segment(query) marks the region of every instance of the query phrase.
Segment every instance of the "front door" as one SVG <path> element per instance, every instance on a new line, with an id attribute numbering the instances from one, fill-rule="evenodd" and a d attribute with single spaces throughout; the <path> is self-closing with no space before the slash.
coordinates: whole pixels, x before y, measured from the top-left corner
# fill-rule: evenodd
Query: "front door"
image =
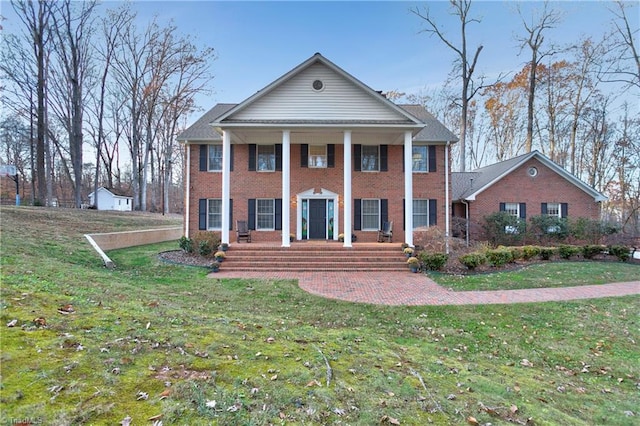
<path id="1" fill-rule="evenodd" d="M 309 222 L 308 227 L 309 235 L 308 239 L 326 239 L 327 236 L 326 199 L 309 199 Z"/>

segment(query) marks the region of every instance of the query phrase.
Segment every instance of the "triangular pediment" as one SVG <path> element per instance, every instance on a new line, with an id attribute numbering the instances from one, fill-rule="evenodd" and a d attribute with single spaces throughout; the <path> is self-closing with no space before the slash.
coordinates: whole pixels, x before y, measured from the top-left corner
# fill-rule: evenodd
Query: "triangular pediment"
<path id="1" fill-rule="evenodd" d="M 361 123 L 375 125 L 395 125 L 420 126 L 420 121 L 404 110 L 318 54 L 311 58 L 217 119 L 217 125 L 249 123 L 284 124 L 282 123 L 321 124 Z"/>

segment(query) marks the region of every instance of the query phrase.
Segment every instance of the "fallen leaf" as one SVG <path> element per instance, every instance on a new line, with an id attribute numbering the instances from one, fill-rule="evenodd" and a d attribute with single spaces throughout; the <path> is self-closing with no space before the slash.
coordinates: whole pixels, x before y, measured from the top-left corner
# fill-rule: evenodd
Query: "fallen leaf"
<path id="1" fill-rule="evenodd" d="M 15 319 L 11 320 L 11 321 L 7 323 L 7 327 L 14 327 L 17 323 L 18 322 L 17 319 Z"/>
<path id="2" fill-rule="evenodd" d="M 149 418 L 147 419 L 150 421 L 156 421 L 162 418 L 163 416 L 162 412 L 161 414 L 156 415 Z"/>
<path id="3" fill-rule="evenodd" d="M 475 426 L 479 425 L 479 424 L 478 420 L 474 417 L 473 416 L 469 416 L 467 419 L 467 423 L 471 424 L 471 425 Z"/>
<path id="4" fill-rule="evenodd" d="M 123 426 L 130 426 L 132 418 L 129 416 L 126 417 L 119 423 Z"/>
<path id="5" fill-rule="evenodd" d="M 268 337 L 266 340 L 267 343 L 273 343 L 275 342 L 275 338 L 271 337 Z"/>
<path id="6" fill-rule="evenodd" d="M 213 400 L 208 400 L 206 403 L 206 407 L 211 408 L 215 408 L 217 404 L 217 401 Z"/>
<path id="7" fill-rule="evenodd" d="M 400 423 L 398 419 L 384 415 L 381 419 L 380 423 L 386 423 L 394 425 L 400 425 Z"/>
<path id="8" fill-rule="evenodd" d="M 35 326 L 40 327 L 45 327 L 46 325 L 46 319 L 43 317 L 38 317 L 33 320 Z"/>
<path id="9" fill-rule="evenodd" d="M 316 380 L 313 380 L 308 383 L 307 383 L 306 387 L 310 387 L 317 386 L 319 387 L 322 386 L 320 382 Z"/>
<path id="10" fill-rule="evenodd" d="M 160 399 L 164 399 L 170 396 L 171 393 L 171 389 L 165 389 L 160 395 Z"/>
<path id="11" fill-rule="evenodd" d="M 276 374 L 272 376 L 271 376 L 270 380 L 273 381 L 277 380 L 278 379 L 278 375 Z"/>
<path id="12" fill-rule="evenodd" d="M 518 411 L 518 407 L 515 405 L 511 405 L 510 410 L 510 411 L 512 414 L 516 414 Z"/>
<path id="13" fill-rule="evenodd" d="M 529 367 L 533 367 L 534 365 L 530 361 L 526 359 L 522 359 L 520 363 L 522 366 Z"/>
<path id="14" fill-rule="evenodd" d="M 75 311 L 72 305 L 70 303 L 59 308 L 58 311 L 59 313 L 67 315 L 71 313 L 75 312 Z"/>

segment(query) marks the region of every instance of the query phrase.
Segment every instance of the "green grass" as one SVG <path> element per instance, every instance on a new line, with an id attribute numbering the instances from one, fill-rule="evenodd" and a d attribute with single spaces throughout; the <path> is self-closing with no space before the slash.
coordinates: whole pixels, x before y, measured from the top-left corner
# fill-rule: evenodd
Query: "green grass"
<path id="1" fill-rule="evenodd" d="M 515 271 L 503 271 L 465 275 L 452 275 L 429 271 L 428 276 L 442 286 L 458 291 L 471 290 L 499 290 L 537 288 L 551 288 L 633 281 L 640 281 L 640 265 L 636 264 L 616 262 L 577 261 L 573 262 L 560 262 L 535 264 Z"/>
<path id="2" fill-rule="evenodd" d="M 638 356 L 640 297 L 626 297 L 562 303 L 450 307 L 383 307 L 322 299 L 301 291 L 295 281 L 219 279 L 207 277 L 204 269 L 165 264 L 157 261 L 157 252 L 178 247 L 174 242 L 108 252 L 118 268 L 107 271 L 82 237 L 92 226 L 108 232 L 109 220 L 96 211 L 92 216 L 75 210 L 82 222 L 56 220 L 56 210 L 2 208 L 2 259 L 0 420 L 4 425 L 24 418 L 57 425 L 117 425 L 128 415 L 134 424 L 152 424 L 148 419 L 161 414 L 163 424 L 190 425 L 346 424 L 357 425 L 387 424 L 394 418 L 402 425 L 467 424 L 467 417 L 494 424 L 525 423 L 530 417 L 536 425 L 634 424 L 638 416 L 640 371 Z M 71 303 L 76 312 L 65 315 L 57 310 Z M 48 326 L 36 328 L 32 319 L 44 317 Z M 127 215 L 114 228 L 121 231 Z M 5 325 L 16 318 L 15 328 Z"/>

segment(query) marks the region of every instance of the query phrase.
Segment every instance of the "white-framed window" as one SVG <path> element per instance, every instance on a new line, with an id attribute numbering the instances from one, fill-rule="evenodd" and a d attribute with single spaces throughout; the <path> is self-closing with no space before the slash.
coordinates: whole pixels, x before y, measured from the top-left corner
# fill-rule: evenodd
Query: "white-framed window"
<path id="1" fill-rule="evenodd" d="M 207 171 L 222 171 L 222 163 L 223 165 L 222 157 L 222 145 L 208 145 L 208 160 Z"/>
<path id="2" fill-rule="evenodd" d="M 414 145 L 412 148 L 412 168 L 413 172 L 428 172 L 428 146 L 424 145 Z"/>
<path id="3" fill-rule="evenodd" d="M 413 228 L 428 227 L 429 225 L 429 199 L 413 199 Z"/>
<path id="4" fill-rule="evenodd" d="M 276 167 L 276 149 L 275 145 L 257 145 L 257 171 L 275 171 Z"/>
<path id="5" fill-rule="evenodd" d="M 380 171 L 380 165 L 379 146 L 375 145 L 363 145 L 361 149 L 361 171 Z"/>
<path id="6" fill-rule="evenodd" d="M 327 168 L 327 145 L 309 145 L 308 158 L 308 168 Z"/>
<path id="7" fill-rule="evenodd" d="M 504 211 L 509 214 L 517 218 L 520 218 L 520 203 L 505 203 Z M 517 226 L 506 225 L 505 228 L 505 234 L 518 234 L 519 231 Z"/>
<path id="8" fill-rule="evenodd" d="M 207 199 L 207 229 L 214 230 L 220 230 L 222 227 L 222 199 Z"/>
<path id="9" fill-rule="evenodd" d="M 509 214 L 518 218 L 520 218 L 520 204 L 518 203 L 505 203 L 505 206 L 504 211 Z"/>
<path id="10" fill-rule="evenodd" d="M 256 199 L 256 230 L 275 230 L 275 199 Z"/>
<path id="11" fill-rule="evenodd" d="M 376 231 L 379 230 L 380 224 L 380 199 L 363 199 L 361 202 L 361 230 L 372 230 Z"/>
<path id="12" fill-rule="evenodd" d="M 562 217 L 561 212 L 561 204 L 559 203 L 546 203 L 547 205 L 547 210 L 546 215 L 548 216 L 552 216 L 560 218 Z"/>

